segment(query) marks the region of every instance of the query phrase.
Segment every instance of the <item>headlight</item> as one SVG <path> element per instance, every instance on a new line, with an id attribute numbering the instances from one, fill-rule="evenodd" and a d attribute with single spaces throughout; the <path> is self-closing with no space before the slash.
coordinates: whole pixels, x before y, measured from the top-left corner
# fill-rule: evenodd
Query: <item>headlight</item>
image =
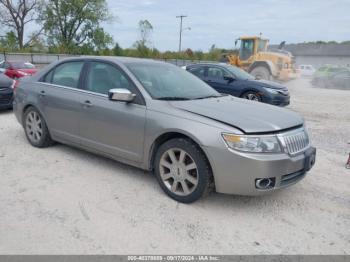
<path id="1" fill-rule="evenodd" d="M 280 144 L 276 136 L 272 135 L 260 136 L 238 135 L 232 134 L 222 134 L 223 139 L 229 148 L 236 150 L 245 152 L 262 153 L 278 153 L 282 152 Z"/>
<path id="2" fill-rule="evenodd" d="M 274 89 L 268 88 L 265 87 L 265 90 L 272 94 L 279 94 L 278 90 Z"/>

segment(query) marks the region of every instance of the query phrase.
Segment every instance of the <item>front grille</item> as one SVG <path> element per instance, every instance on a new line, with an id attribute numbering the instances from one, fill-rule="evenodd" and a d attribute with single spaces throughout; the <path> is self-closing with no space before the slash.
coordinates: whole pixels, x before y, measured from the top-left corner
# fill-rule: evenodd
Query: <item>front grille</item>
<path id="1" fill-rule="evenodd" d="M 0 103 L 3 104 L 7 104 L 11 101 L 12 97 L 12 94 L 1 94 L 0 92 Z"/>
<path id="2" fill-rule="evenodd" d="M 299 129 L 298 131 L 290 132 L 286 134 L 282 135 L 283 142 L 286 149 L 289 154 L 294 155 L 304 151 L 308 146 L 309 148 L 309 138 L 305 130 L 303 129 Z"/>
<path id="3" fill-rule="evenodd" d="M 299 180 L 304 177 L 305 173 L 304 171 L 299 171 L 294 173 L 282 176 L 280 184 L 280 186 L 284 186 L 295 182 Z"/>

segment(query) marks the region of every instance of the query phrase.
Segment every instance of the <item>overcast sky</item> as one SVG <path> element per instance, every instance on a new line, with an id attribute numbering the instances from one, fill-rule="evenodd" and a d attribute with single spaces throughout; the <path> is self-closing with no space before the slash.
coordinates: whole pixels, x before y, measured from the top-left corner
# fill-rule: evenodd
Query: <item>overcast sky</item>
<path id="1" fill-rule="evenodd" d="M 184 27 L 191 27 L 191 31 L 185 31 L 183 37 L 183 48 L 200 49 L 206 51 L 212 44 L 224 48 L 232 48 L 234 44 L 234 39 L 242 35 L 258 35 L 261 31 L 265 37 L 269 38 L 271 43 L 279 43 L 285 39 L 288 43 L 294 43 L 308 41 L 323 40 L 328 41 L 332 40 L 339 41 L 350 40 L 350 0 L 256 0 L 131 0 L 107 0 L 111 13 L 119 18 L 104 26 L 106 31 L 113 35 L 114 39 L 124 48 L 132 46 L 138 37 L 138 21 L 142 19 L 148 19 L 154 27 L 152 38 L 153 46 L 161 50 L 178 50 L 179 21 L 176 16 L 182 14 L 189 15 L 184 20 Z"/>

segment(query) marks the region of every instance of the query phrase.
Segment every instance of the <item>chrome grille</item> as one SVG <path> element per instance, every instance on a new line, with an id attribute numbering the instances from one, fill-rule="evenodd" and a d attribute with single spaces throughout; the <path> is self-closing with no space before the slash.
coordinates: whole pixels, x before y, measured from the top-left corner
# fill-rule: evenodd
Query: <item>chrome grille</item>
<path id="1" fill-rule="evenodd" d="M 305 130 L 303 129 L 299 129 L 298 131 L 287 133 L 282 135 L 282 137 L 284 144 L 286 150 L 288 154 L 294 155 L 304 151 L 308 146 L 309 148 L 309 138 Z"/>

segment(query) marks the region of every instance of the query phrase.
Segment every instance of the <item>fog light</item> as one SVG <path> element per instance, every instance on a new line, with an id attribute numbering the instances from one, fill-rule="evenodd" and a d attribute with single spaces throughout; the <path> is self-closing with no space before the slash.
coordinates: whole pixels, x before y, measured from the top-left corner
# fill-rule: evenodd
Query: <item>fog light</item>
<path id="1" fill-rule="evenodd" d="M 275 178 L 259 178 L 261 179 L 256 179 L 255 181 L 255 185 L 257 189 L 259 189 L 264 190 L 273 188 L 275 185 Z"/>

